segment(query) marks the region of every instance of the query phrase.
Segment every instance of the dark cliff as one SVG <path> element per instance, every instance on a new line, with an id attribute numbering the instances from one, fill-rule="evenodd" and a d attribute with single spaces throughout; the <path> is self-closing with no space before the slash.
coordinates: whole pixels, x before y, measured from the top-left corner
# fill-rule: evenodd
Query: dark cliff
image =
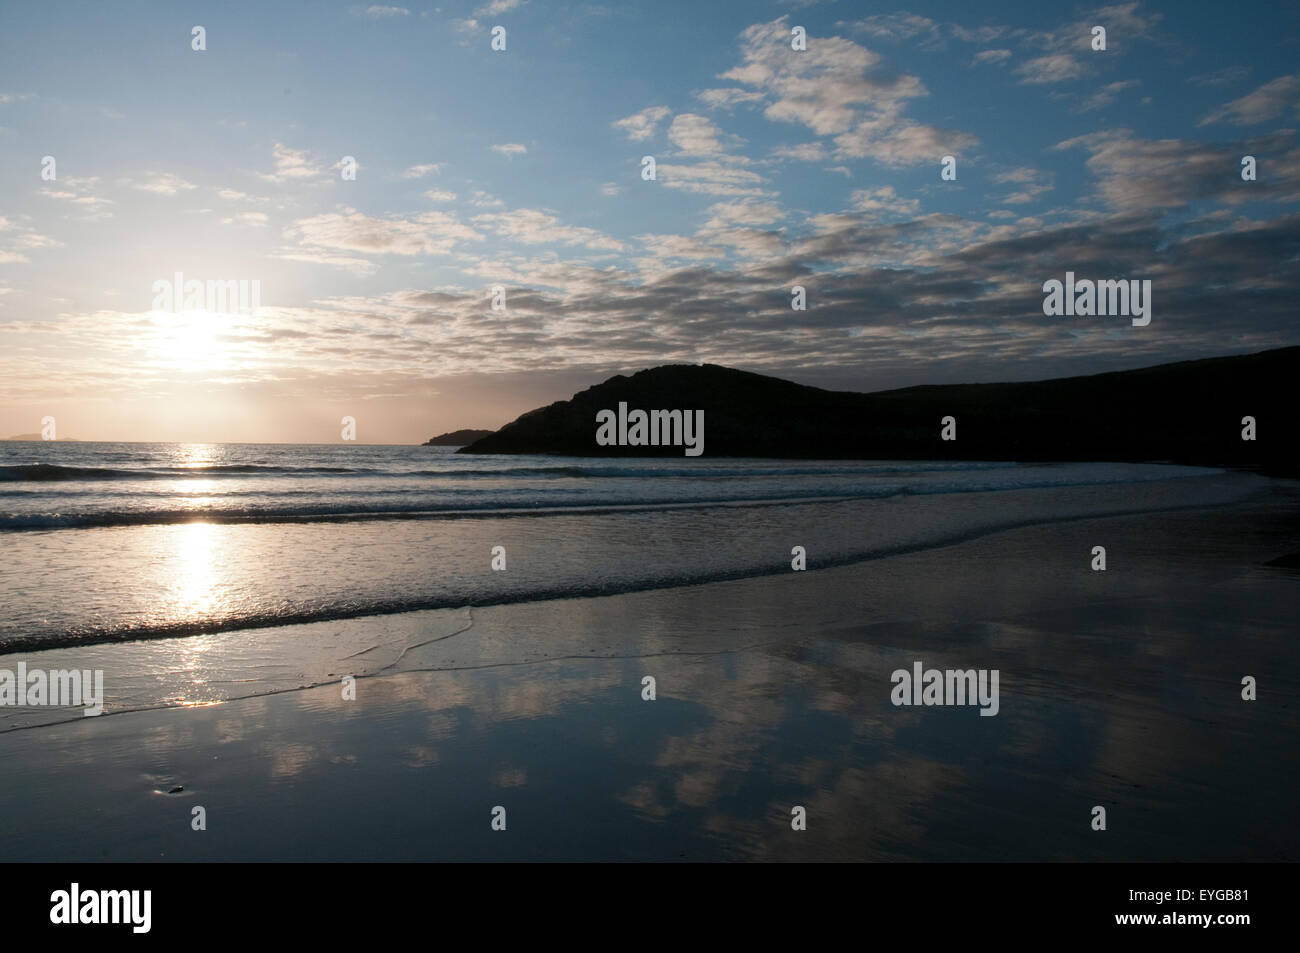
<path id="1" fill-rule="evenodd" d="M 460 450 L 469 453 L 542 453 L 583 456 L 682 456 L 682 447 L 598 446 L 596 413 L 625 401 L 630 409 L 704 409 L 704 456 L 745 456 L 787 458 L 1160 461 L 1247 467 L 1295 475 L 1298 456 L 1295 385 L 1300 379 L 1300 346 L 1247 355 L 1176 363 L 1135 370 L 1032 382 L 923 386 L 867 394 L 830 391 L 715 365 L 667 365 L 607 380 L 562 401 L 528 412 L 498 431 Z M 956 441 L 941 440 L 941 419 L 956 417 Z M 1242 441 L 1242 417 L 1255 417 L 1257 440 Z"/>

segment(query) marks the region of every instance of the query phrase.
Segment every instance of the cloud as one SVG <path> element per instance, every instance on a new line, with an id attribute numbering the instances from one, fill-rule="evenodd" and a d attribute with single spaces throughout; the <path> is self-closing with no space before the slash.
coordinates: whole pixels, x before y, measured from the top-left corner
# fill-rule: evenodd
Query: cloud
<path id="1" fill-rule="evenodd" d="M 492 150 L 508 157 L 513 157 L 517 155 L 523 155 L 527 153 L 527 148 L 523 144 L 515 143 L 504 143 L 490 146 Z"/>
<path id="2" fill-rule="evenodd" d="M 523 0 L 490 0 L 492 1 L 480 7 L 474 11 L 474 17 L 483 17 L 496 16 L 516 9 L 522 4 Z"/>
<path id="3" fill-rule="evenodd" d="M 218 190 L 218 196 L 225 201 L 240 201 L 258 203 L 269 201 L 265 198 L 256 196 L 237 190 L 226 188 Z"/>
<path id="4" fill-rule="evenodd" d="M 807 51 L 790 56 L 788 17 L 750 26 L 740 34 L 741 63 L 721 76 L 764 94 L 764 115 L 771 121 L 801 123 L 820 136 L 834 136 L 836 158 L 872 158 L 892 167 L 922 163 L 976 144 L 976 138 L 966 133 L 942 130 L 905 117 L 902 112 L 909 101 L 929 94 L 918 77 L 888 68 L 879 55 L 843 37 L 810 38 Z"/>
<path id="5" fill-rule="evenodd" d="M 1011 57 L 1012 53 L 1010 49 L 988 49 L 975 54 L 972 61 L 972 65 L 995 64 L 1004 62 Z"/>
<path id="6" fill-rule="evenodd" d="M 824 161 L 827 155 L 825 145 L 820 142 L 814 142 L 775 147 L 770 154 L 775 158 L 784 158 L 802 161 Z"/>
<path id="7" fill-rule="evenodd" d="M 991 175 L 991 179 L 994 183 L 1019 185 L 1021 189 L 1008 195 L 1002 199 L 1003 203 L 1012 205 L 1029 203 L 1053 189 L 1054 175 L 1028 166 L 1023 166 L 1010 169 Z"/>
<path id="8" fill-rule="evenodd" d="M 50 185 L 41 189 L 40 194 L 50 198 L 67 202 L 85 211 L 87 219 L 92 220 L 111 218 L 112 214 L 103 207 L 115 204 L 112 200 L 94 193 L 99 181 L 99 177 L 63 177 Z"/>
<path id="9" fill-rule="evenodd" d="M 255 227 L 264 227 L 268 222 L 268 217 L 265 213 L 253 211 L 234 214 L 236 215 L 221 220 L 223 224 L 237 224 Z"/>
<path id="10" fill-rule="evenodd" d="M 484 191 L 480 190 L 475 190 L 471 193 L 470 202 L 471 205 L 482 208 L 504 207 L 504 202 Z"/>
<path id="11" fill-rule="evenodd" d="M 373 5 L 366 8 L 364 12 L 366 16 L 375 19 L 389 18 L 397 16 L 406 16 L 410 14 L 410 10 L 403 7 L 379 5 Z"/>
<path id="12" fill-rule="evenodd" d="M 935 162 L 944 155 L 956 155 L 978 144 L 978 140 L 972 135 L 961 132 L 946 130 L 908 120 L 885 119 L 864 120 L 852 131 L 835 138 L 837 156 L 853 158 L 870 157 L 886 165 L 897 167 Z"/>
<path id="13" fill-rule="evenodd" d="M 1060 152 L 1080 147 L 1088 153 L 1087 168 L 1097 178 L 1099 195 L 1107 204 L 1118 209 L 1154 209 L 1184 206 L 1197 201 L 1216 201 L 1233 204 L 1270 197 L 1285 197 L 1300 190 L 1300 151 L 1290 130 L 1244 142 L 1212 144 L 1180 139 L 1147 140 L 1134 137 L 1130 130 L 1122 129 L 1084 135 L 1057 144 L 1053 149 Z M 1240 156 L 1257 153 L 1276 156 L 1274 175 L 1248 184 L 1240 179 Z"/>
<path id="14" fill-rule="evenodd" d="M 801 123 L 820 136 L 848 132 L 864 108 L 880 113 L 896 113 L 907 99 L 927 94 L 923 84 L 916 77 L 886 70 L 880 56 L 851 41 L 838 37 L 810 39 L 808 50 L 795 56 L 789 55 L 789 30 L 786 16 L 772 22 L 752 25 L 740 33 L 742 63 L 721 76 L 758 90 L 768 103 L 764 113 L 770 120 Z"/>
<path id="15" fill-rule="evenodd" d="M 1207 115 L 1199 123 L 1200 127 L 1224 121 L 1239 126 L 1252 125 L 1275 119 L 1287 112 L 1300 119 L 1300 73 L 1279 77 L 1261 86 L 1247 95 L 1232 101 Z"/>
<path id="16" fill-rule="evenodd" d="M 855 190 L 852 194 L 850 200 L 852 206 L 855 210 L 866 213 L 874 220 L 888 214 L 905 217 L 915 217 L 919 211 L 919 201 L 912 199 L 905 199 L 898 196 L 892 186 L 882 186 L 874 188 Z"/>
<path id="17" fill-rule="evenodd" d="M 999 183 L 1026 183 L 1035 181 L 1039 176 L 1038 171 L 1031 167 L 1018 167 L 998 173 L 991 174 L 992 181 Z"/>
<path id="18" fill-rule="evenodd" d="M 721 259 L 726 257 L 726 252 L 722 249 L 707 244 L 694 237 L 672 234 L 646 234 L 636 236 L 637 240 L 642 243 L 646 252 L 656 260 L 675 259 L 700 261 Z"/>
<path id="19" fill-rule="evenodd" d="M 1141 3 L 1135 1 L 1103 7 L 1092 12 L 1087 19 L 1072 22 L 1052 31 L 1015 30 L 1011 32 L 1025 48 L 1045 52 L 1023 64 L 1016 70 L 1024 84 L 1035 85 L 1051 84 L 1071 80 L 1085 74 L 1102 54 L 1091 49 L 1093 25 L 1101 25 L 1107 29 L 1107 48 L 1105 57 L 1110 58 L 1122 53 L 1136 40 L 1152 38 L 1162 15 L 1158 13 L 1147 15 L 1140 12 Z"/>
<path id="20" fill-rule="evenodd" d="M 7 249 L 0 249 L 0 263 L 27 263 L 29 260 L 24 251 L 57 248 L 64 247 L 64 243 L 51 237 L 27 229 L 21 234 L 14 237 L 10 243 L 11 247 Z M 12 222 L 0 217 L 0 231 L 7 230 L 12 230 L 17 226 Z"/>
<path id="21" fill-rule="evenodd" d="M 276 168 L 275 172 L 270 174 L 258 173 L 259 177 L 267 181 L 279 184 L 295 181 L 302 181 L 319 178 L 327 174 L 324 169 L 312 161 L 306 151 L 296 150 L 278 142 L 273 145 L 272 153 Z"/>
<path id="22" fill-rule="evenodd" d="M 1110 105 L 1123 90 L 1141 85 L 1139 80 L 1116 81 L 1108 84 L 1083 101 L 1078 110 L 1080 112 L 1092 111 Z"/>
<path id="23" fill-rule="evenodd" d="M 1015 72 L 1022 77 L 1022 82 L 1028 84 L 1047 84 L 1061 82 L 1084 75 L 1084 67 L 1079 58 L 1071 54 L 1063 53 L 1054 53 L 1029 60 L 1016 68 Z"/>
<path id="24" fill-rule="evenodd" d="M 763 196 L 769 194 L 761 186 L 763 179 L 759 174 L 734 164 L 730 161 L 712 160 L 691 165 L 681 165 L 673 163 L 660 163 L 657 167 L 658 178 L 666 187 L 694 193 L 724 196 Z"/>
<path id="25" fill-rule="evenodd" d="M 939 51 L 947 48 L 950 39 L 961 42 L 986 44 L 998 38 L 1008 31 L 1003 26 L 984 26 L 969 28 L 953 23 L 941 23 L 913 13 L 897 12 L 873 15 L 850 25 L 854 31 L 866 34 L 874 38 L 895 42 L 919 39 L 918 48 L 928 51 Z"/>
<path id="26" fill-rule="evenodd" d="M 612 126 L 623 131 L 630 141 L 644 141 L 649 139 L 654 133 L 658 124 L 670 115 L 671 110 L 664 106 L 649 107 L 627 117 L 613 122 Z"/>
<path id="27" fill-rule="evenodd" d="M 601 250 L 618 251 L 622 249 L 622 243 L 591 228 L 562 225 L 555 215 L 536 209 L 517 209 L 509 212 L 480 214 L 473 218 L 474 222 L 509 240 L 531 245 L 535 244 L 552 243 L 567 245 L 580 245 Z"/>
<path id="28" fill-rule="evenodd" d="M 684 113 L 675 117 L 668 131 L 668 139 L 684 155 L 714 155 L 726 151 L 722 139 L 724 134 L 715 124 L 705 117 L 696 114 Z"/>
<path id="29" fill-rule="evenodd" d="M 1024 218 L 998 226 L 949 215 L 925 215 L 910 221 L 878 221 L 857 210 L 821 216 L 791 232 L 743 226 L 719 229 L 717 236 L 638 235 L 646 254 L 632 267 L 596 266 L 542 255 L 525 258 L 495 252 L 479 260 L 477 276 L 510 285 L 511 321 L 485 321 L 484 280 L 334 298 L 299 307 L 264 308 L 257 327 L 242 330 L 257 341 L 274 341 L 240 372 L 249 385 L 384 393 L 429 378 L 428 354 L 436 347 L 441 374 L 572 374 L 578 387 L 611 372 L 669 362 L 713 361 L 849 390 L 978 379 L 1036 379 L 1115 369 L 1206 356 L 1253 350 L 1296 343 L 1293 302 L 1300 293 L 1300 275 L 1287 264 L 1300 254 L 1300 214 L 1262 222 L 1208 217 L 1171 223 L 1160 212 L 1128 211 L 1058 226 Z M 1157 302 L 1153 322 L 1176 321 L 1176 333 L 1137 335 L 1118 325 L 1043 318 L 1041 282 L 1069 270 L 1092 277 L 1152 278 Z M 0 325 L 0 383 L 14 393 L 11 336 L 38 331 L 63 358 L 59 378 L 71 387 L 103 363 L 101 347 L 122 342 L 121 328 L 138 316 L 103 312 L 68 316 L 53 326 L 30 322 Z M 310 247 L 281 254 L 283 260 L 373 271 L 366 259 Z M 150 379 L 148 355 L 116 350 L 113 364 L 127 391 Z M 895 197 L 882 186 L 857 197 L 867 213 L 884 212 Z M 815 308 L 790 312 L 789 285 L 810 283 Z M 760 203 L 741 203 L 741 217 L 767 217 Z M 724 266 L 725 249 L 734 250 L 737 263 Z M 356 384 L 358 374 L 373 374 L 373 383 Z"/>
<path id="30" fill-rule="evenodd" d="M 441 165 L 437 163 L 429 163 L 427 164 L 415 165 L 408 168 L 401 173 L 401 178 L 421 178 L 431 174 L 438 174 L 441 170 Z"/>
<path id="31" fill-rule="evenodd" d="M 854 29 L 876 38 L 896 41 L 924 37 L 922 48 L 936 46 L 942 43 L 941 27 L 939 23 L 920 15 L 903 12 L 880 14 L 870 16 L 853 24 Z"/>
<path id="32" fill-rule="evenodd" d="M 1004 204 L 1012 205 L 1019 204 L 1026 204 L 1034 201 L 1040 196 L 1052 190 L 1052 185 L 1036 183 L 1025 186 L 1022 190 L 1007 195 L 1003 200 Z"/>
<path id="33" fill-rule="evenodd" d="M 955 24 L 948 24 L 945 29 L 952 37 L 966 43 L 979 44 L 987 44 L 1005 35 L 1008 31 L 1006 27 L 1000 26 L 984 26 L 973 28 L 968 28 Z"/>
<path id="34" fill-rule="evenodd" d="M 378 270 L 378 265 L 369 260 L 335 255 L 320 251 L 310 250 L 303 250 L 294 252 L 282 253 L 274 256 L 282 260 L 325 265 L 347 269 L 361 275 L 369 275 Z"/>
<path id="35" fill-rule="evenodd" d="M 373 218 L 350 209 L 342 213 L 326 213 L 297 221 L 291 232 L 300 235 L 301 244 L 320 248 L 358 252 L 402 255 L 447 254 L 458 242 L 483 240 L 481 234 L 449 213 L 437 212 L 422 213 L 409 220 Z"/>
<path id="36" fill-rule="evenodd" d="M 705 89 L 697 91 L 694 95 L 709 109 L 730 109 L 739 104 L 754 103 L 763 101 L 763 94 L 756 91 L 750 91 L 735 87 Z"/>
<path id="37" fill-rule="evenodd" d="M 172 196 L 184 191 L 194 190 L 196 186 L 173 174 L 169 173 L 149 172 L 145 174 L 151 177 L 147 181 L 137 182 L 128 179 L 123 183 L 135 189 L 161 195 Z"/>
<path id="38" fill-rule="evenodd" d="M 428 377 L 431 347 L 448 356 L 444 372 L 572 374 L 577 380 L 668 360 L 712 360 L 773 372 L 798 368 L 808 378 L 883 385 L 900 368 L 934 381 L 971 369 L 985 378 L 1098 370 L 1110 362 L 1142 363 L 1273 343 L 1300 343 L 1293 318 L 1300 222 L 1293 214 L 1260 222 L 1268 203 L 1300 197 L 1300 152 L 1291 133 L 1260 134 L 1248 123 L 1294 116 L 1295 90 L 1266 73 L 1235 87 L 1240 71 L 1184 87 L 1188 69 L 1173 66 L 1172 84 L 1199 103 L 1189 125 L 1220 103 L 1268 83 L 1212 113 L 1237 143 L 1143 138 L 1127 130 L 1095 132 L 1059 144 L 1042 170 L 1030 166 L 1048 140 L 978 143 L 973 132 L 999 128 L 928 91 L 920 76 L 945 87 L 971 79 L 965 64 L 998 65 L 1012 81 L 1029 78 L 1023 61 L 1056 56 L 1083 79 L 1064 93 L 1049 85 L 1012 87 L 1069 110 L 1134 104 L 1159 78 L 1124 79 L 1115 58 L 1086 49 L 1087 33 L 1063 27 L 1042 43 L 1026 30 L 954 26 L 899 14 L 867 18 L 865 30 L 825 26 L 803 54 L 790 51 L 787 20 L 752 26 L 722 48 L 721 61 L 702 75 L 663 64 L 677 83 L 647 85 L 619 111 L 653 105 L 612 123 L 604 147 L 568 195 L 510 210 L 488 190 L 518 192 L 518 168 L 480 155 L 503 131 L 480 142 L 475 178 L 432 189 L 428 179 L 460 168 L 428 162 L 435 149 L 413 150 L 390 168 L 359 210 L 334 204 L 334 188 L 259 187 L 269 198 L 201 183 L 187 221 L 225 223 L 224 242 L 284 269 L 287 295 L 345 291 L 347 296 L 267 313 L 269 347 L 247 374 L 307 380 L 355 358 L 401 381 Z M 95 253 L 62 214 L 110 207 L 95 180 L 35 181 L 36 210 L 12 202 L 0 224 L 0 275 L 23 273 L 58 256 L 62 275 L 85 270 L 75 255 Z M 1043 320 L 1040 283 L 1070 268 L 1081 274 L 1156 278 L 1157 312 L 1177 317 L 1177 334 L 1115 337 L 1116 329 Z M 337 152 L 322 140 L 302 138 L 316 155 L 276 142 L 264 178 L 281 184 L 327 182 Z M 934 167 L 894 172 L 961 153 L 967 202 L 948 203 Z M 644 151 L 660 154 L 659 182 L 606 181 L 621 161 L 628 169 Z M 511 321 L 485 321 L 484 287 L 499 282 L 511 287 Z M 894 42 L 952 47 L 951 58 L 907 52 L 906 67 L 886 56 Z M 37 289 L 7 296 L 10 317 L 18 305 L 53 308 Z M 806 283 L 815 308 L 790 313 L 788 287 Z M 1260 181 L 1241 183 L 1239 159 L 1246 152 L 1260 156 Z M 547 159 L 544 138 L 502 154 Z M 623 232 L 632 210 L 648 201 L 656 217 Z M 320 284 L 302 280 L 316 266 L 349 270 Z M 41 215 L 44 234 L 26 233 L 27 212 Z M 188 192 L 159 174 L 135 179 Z M 127 382 L 136 369 L 128 359 L 111 371 Z M 1132 39 L 1107 19 L 1112 44 Z M 99 333 L 69 318 L 69 335 Z M 457 10 L 489 17 L 484 0 Z M 979 147 L 983 177 L 965 155 Z M 383 281 L 351 281 L 382 270 Z M 749 139 L 740 155 L 733 129 Z"/>
<path id="39" fill-rule="evenodd" d="M 1291 305 L 1300 277 L 1281 264 L 1300 251 L 1300 215 L 1260 224 L 1224 225 L 1191 236 L 1161 229 L 1150 215 L 1124 213 L 1077 225 L 1046 227 L 1024 218 L 1019 226 L 981 226 L 953 216 L 929 216 L 910 222 L 872 223 L 857 215 L 827 216 L 815 235 L 788 238 L 756 229 L 730 229 L 724 239 L 765 248 L 765 254 L 735 267 L 718 266 L 720 241 L 673 235 L 638 235 L 647 255 L 641 276 L 613 269 L 595 270 L 561 262 L 527 265 L 510 284 L 513 320 L 487 330 L 476 318 L 484 309 L 481 288 L 349 302 L 337 306 L 345 314 L 372 314 L 436 327 L 440 350 L 465 366 L 502 372 L 577 367 L 623 368 L 668 361 L 714 359 L 757 370 L 801 367 L 820 375 L 838 367 L 885 387 L 902 359 L 924 363 L 925 380 L 982 373 L 995 361 L 1000 379 L 1030 379 L 1073 373 L 1084 356 L 1107 368 L 1222 353 L 1224 337 L 1247 333 L 1240 350 L 1294 342 Z M 1116 350 L 1106 328 L 1043 318 L 1041 282 L 1069 268 L 1083 275 L 1110 276 L 1118 261 L 1136 276 L 1154 278 L 1158 305 L 1156 314 L 1177 315 L 1178 334 L 1129 338 Z M 788 311 L 788 283 L 813 276 L 818 306 L 800 314 Z M 388 353 L 387 365 L 403 371 L 402 352 Z M 409 360 L 414 367 L 427 351 L 416 345 Z M 885 192 L 864 197 L 868 205 L 890 199 Z"/>
<path id="40" fill-rule="evenodd" d="M 708 229 L 726 228 L 735 225 L 765 225 L 772 224 L 783 218 L 785 214 L 779 205 L 774 202 L 751 199 L 713 204 L 707 211 L 711 218 L 704 227 Z"/>

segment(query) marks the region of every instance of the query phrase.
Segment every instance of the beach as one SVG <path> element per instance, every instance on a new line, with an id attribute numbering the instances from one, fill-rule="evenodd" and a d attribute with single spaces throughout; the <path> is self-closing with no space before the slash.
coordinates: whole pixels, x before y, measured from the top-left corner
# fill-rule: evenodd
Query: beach
<path id="1" fill-rule="evenodd" d="M 1162 927 L 1275 927 L 1272 862 L 1299 862 L 1300 363 L 1300 3 L 1233 4 L 1232 17 L 1171 0 L 1096 4 L 654 3 L 289 4 L 235 0 L 178 12 L 174 4 L 5 4 L 0 151 L 9 157 L 0 238 L 0 858 L 20 865 L 13 922 L 81 937 L 154 931 L 134 916 L 152 903 L 158 938 L 212 936 L 213 903 L 240 939 L 360 928 L 382 944 L 392 923 L 459 896 L 393 870 L 305 869 L 315 862 L 887 863 L 862 893 L 911 932 L 982 924 L 1011 937 Z M 474 895 L 501 908 L 500 866 Z"/>
<path id="2" fill-rule="evenodd" d="M 1008 513 L 955 539 L 888 547 L 871 556 L 840 553 L 826 565 L 809 545 L 808 567 L 676 585 L 671 577 L 615 594 L 533 598 L 23 652 L 28 666 L 104 668 L 109 689 L 105 715 L 10 710 L 0 745 L 8 770 L 0 794 L 6 860 L 450 860 L 1295 861 L 1300 833 L 1293 809 L 1297 683 L 1292 644 L 1300 574 L 1273 561 L 1300 551 L 1300 494 L 1290 482 L 1222 473 L 1198 490 L 1193 480 L 1125 486 L 1125 515 L 1033 511 L 1033 490 L 988 495 Z M 924 667 L 998 670 L 1001 701 L 994 717 L 969 706 L 904 707 L 891 703 L 891 672 Z M 764 508 L 764 525 L 807 520 L 794 503 Z M 845 519 L 862 501 L 820 504 L 825 520 Z M 1243 700 L 1242 677 L 1257 679 L 1258 699 Z M 1106 547 L 1107 570 L 1091 569 L 1095 545 Z M 791 829 L 794 808 L 805 808 L 806 830 Z M 1106 808 L 1106 829 L 1094 830 L 1094 807 Z M 344 675 L 355 675 L 355 700 L 345 700 Z M 206 830 L 191 829 L 196 807 L 204 808 Z M 494 808 L 504 808 L 505 830 L 493 829 Z"/>

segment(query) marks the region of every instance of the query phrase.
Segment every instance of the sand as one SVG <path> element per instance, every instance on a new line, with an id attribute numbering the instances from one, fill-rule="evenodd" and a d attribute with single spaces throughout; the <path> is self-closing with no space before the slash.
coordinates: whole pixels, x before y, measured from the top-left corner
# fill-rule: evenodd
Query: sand
<path id="1" fill-rule="evenodd" d="M 1294 634 L 1300 574 L 1269 561 L 1300 551 L 1300 494 L 1280 483 L 1245 505 L 1027 526 L 944 547 L 838 567 L 625 595 L 415 613 L 104 648 L 121 672 L 166 660 L 181 707 L 110 714 L 0 733 L 7 780 L 0 788 L 5 860 L 590 860 L 1295 860 L 1300 854 L 1300 826 L 1293 811 L 1297 728 Z M 920 661 L 927 667 L 999 670 L 1000 713 L 982 718 L 975 707 L 898 707 L 890 702 L 891 672 Z M 259 696 L 225 701 L 239 686 L 204 686 L 193 677 L 222 669 L 201 659 L 238 652 L 266 654 Z M 1095 544 L 1107 547 L 1107 571 L 1089 569 Z M 357 673 L 355 700 L 345 700 L 338 676 Z M 1243 676 L 1258 679 L 1257 700 L 1241 699 Z M 795 807 L 806 809 L 807 830 L 790 828 Z M 1091 829 L 1096 806 L 1106 808 L 1106 830 Z M 62 650 L 27 657 L 54 667 Z M 644 677 L 655 678 L 656 699 L 644 700 Z M 494 808 L 504 808 L 505 830 L 493 830 Z M 302 649 L 332 639 L 332 653 Z M 192 829 L 201 806 L 207 830 Z"/>

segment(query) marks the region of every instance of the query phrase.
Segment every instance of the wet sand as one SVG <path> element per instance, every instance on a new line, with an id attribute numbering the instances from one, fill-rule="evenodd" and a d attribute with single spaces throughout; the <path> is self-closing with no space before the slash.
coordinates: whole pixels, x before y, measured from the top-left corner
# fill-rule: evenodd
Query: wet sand
<path id="1" fill-rule="evenodd" d="M 613 596 L 415 613 L 101 648 L 124 671 L 155 663 L 175 682 L 181 707 L 113 714 L 0 733 L 2 854 L 8 860 L 534 860 L 1295 860 L 1300 854 L 1300 825 L 1293 808 L 1300 731 L 1294 639 L 1300 575 L 1278 559 L 1300 551 L 1300 494 L 1280 482 L 1268 493 L 1234 506 L 1065 522 L 1005 531 L 958 544 L 833 568 L 766 577 Z M 899 707 L 890 703 L 892 671 L 926 666 L 1000 671 L 999 714 L 981 718 L 976 707 Z M 203 686 L 201 656 L 266 654 L 266 689 L 314 680 L 325 684 L 227 701 L 231 686 Z M 294 658 L 304 639 L 338 643 L 330 663 Z M 68 649 L 30 655 L 28 665 L 74 664 Z M 337 676 L 357 673 L 356 701 L 344 701 Z M 1089 569 L 1095 544 L 1107 547 L 1107 571 Z M 1241 699 L 1241 678 L 1258 679 L 1258 701 Z M 794 806 L 807 809 L 807 830 L 790 829 Z M 1107 808 L 1107 830 L 1090 829 L 1096 805 Z M 207 831 L 190 829 L 195 806 L 206 809 Z M 656 679 L 657 699 L 643 700 L 643 677 Z M 490 827 L 497 806 L 506 810 L 506 831 Z"/>

